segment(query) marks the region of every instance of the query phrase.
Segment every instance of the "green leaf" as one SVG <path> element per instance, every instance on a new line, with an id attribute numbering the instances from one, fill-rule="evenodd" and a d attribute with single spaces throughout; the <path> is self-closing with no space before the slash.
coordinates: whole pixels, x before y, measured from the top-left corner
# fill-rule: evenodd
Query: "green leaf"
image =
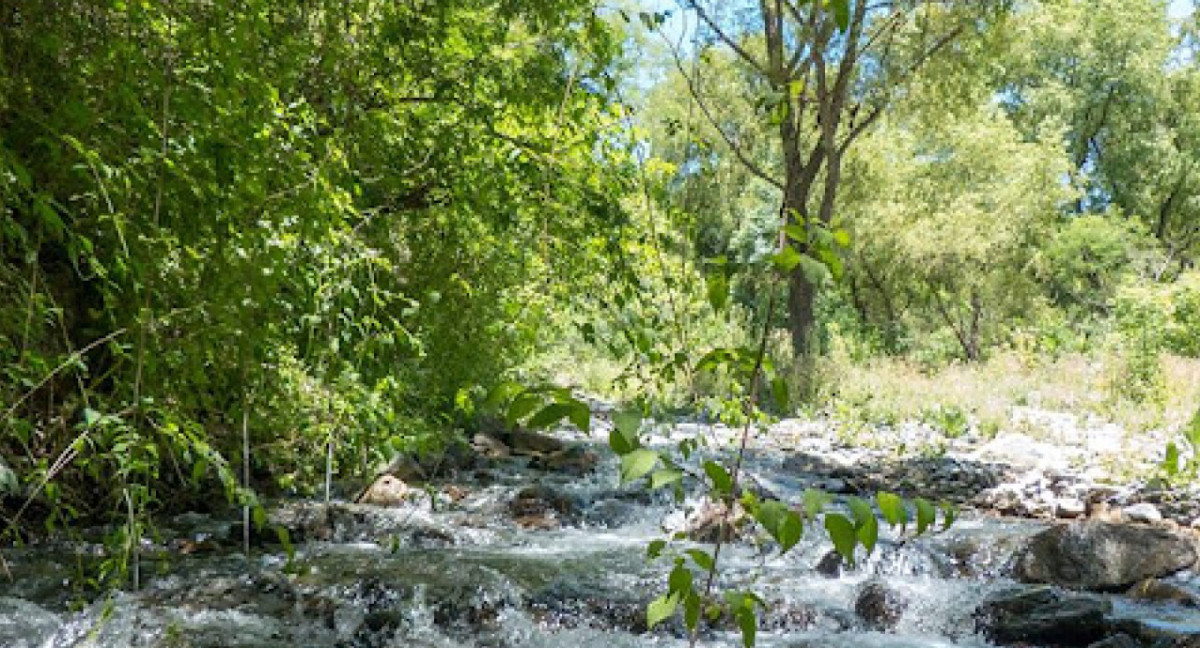
<path id="1" fill-rule="evenodd" d="M 83 414 L 83 418 L 85 427 L 90 428 L 94 426 L 103 416 L 97 411 L 89 407 L 84 409 Z"/>
<path id="2" fill-rule="evenodd" d="M 613 430 L 610 434 L 610 445 L 618 455 L 623 455 L 639 446 L 638 434 L 640 430 L 642 421 L 640 413 L 635 410 L 626 410 L 613 415 Z M 621 440 L 614 443 L 613 434 L 620 436 Z"/>
<path id="3" fill-rule="evenodd" d="M 719 312 L 723 310 L 728 301 L 730 287 L 728 278 L 724 272 L 711 272 L 706 277 L 706 295 L 709 303 L 715 312 Z"/>
<path id="4" fill-rule="evenodd" d="M 753 648 L 756 642 L 757 616 L 753 608 L 744 608 L 736 614 L 737 622 L 742 634 L 743 644 L 744 648 Z"/>
<path id="5" fill-rule="evenodd" d="M 837 229 L 832 232 L 834 242 L 840 247 L 845 249 L 850 247 L 852 241 L 850 233 L 844 229 Z"/>
<path id="6" fill-rule="evenodd" d="M 679 598 L 675 593 L 657 598 L 649 603 L 647 607 L 647 622 L 648 628 L 652 628 L 663 621 L 669 618 L 674 614 L 679 602 Z"/>
<path id="7" fill-rule="evenodd" d="M 505 416 L 507 425 L 511 427 L 516 425 L 519 421 L 527 416 L 543 403 L 543 397 L 538 394 L 530 392 L 525 392 L 516 397 L 510 404 Z"/>
<path id="8" fill-rule="evenodd" d="M 782 230 L 786 237 L 803 244 L 808 242 L 808 234 L 807 230 L 803 225 L 794 223 L 783 226 Z"/>
<path id="9" fill-rule="evenodd" d="M 652 559 L 658 558 L 667 545 L 667 541 L 660 539 L 655 539 L 648 544 L 646 554 L 647 558 Z"/>
<path id="10" fill-rule="evenodd" d="M 1179 460 L 1180 454 L 1177 445 L 1173 442 L 1168 442 L 1165 453 L 1164 459 L 1161 466 L 1169 478 L 1177 475 L 1179 471 Z"/>
<path id="11" fill-rule="evenodd" d="M 665 468 L 655 471 L 651 476 L 650 488 L 655 490 L 672 484 L 681 481 L 683 476 L 682 472 L 676 469 Z"/>
<path id="12" fill-rule="evenodd" d="M 943 530 L 949 529 L 957 518 L 957 507 L 948 502 L 942 502 L 939 506 L 943 514 Z"/>
<path id="13" fill-rule="evenodd" d="M 683 595 L 692 590 L 693 576 L 691 571 L 683 564 L 683 560 L 679 559 L 675 567 L 671 572 L 668 579 L 670 593 L 678 595 Z"/>
<path id="14" fill-rule="evenodd" d="M 585 433 L 590 433 L 591 411 L 585 402 L 573 398 L 565 404 L 568 409 L 567 418 L 576 428 Z"/>
<path id="15" fill-rule="evenodd" d="M 861 526 L 869 520 L 875 520 L 874 513 L 869 503 L 861 498 L 857 497 L 849 497 L 846 502 L 852 513 L 857 526 Z"/>
<path id="16" fill-rule="evenodd" d="M 549 427 L 557 423 L 571 414 L 571 406 L 561 403 L 552 403 L 545 406 L 526 422 L 526 426 L 532 429 L 541 429 Z"/>
<path id="17" fill-rule="evenodd" d="M 840 30 L 845 31 L 849 28 L 850 20 L 850 9 L 849 0 L 826 0 L 826 6 L 831 9 L 834 14 L 835 20 Z"/>
<path id="18" fill-rule="evenodd" d="M 824 526 L 836 550 L 848 564 L 854 564 L 854 551 L 857 541 L 855 526 L 845 516 L 835 513 L 825 515 Z"/>
<path id="19" fill-rule="evenodd" d="M 780 412 L 787 412 L 789 405 L 789 392 L 787 383 L 783 378 L 777 377 L 770 381 L 771 390 L 774 403 Z"/>
<path id="20" fill-rule="evenodd" d="M 636 480 L 644 476 L 652 470 L 658 462 L 659 456 L 657 452 L 643 448 L 632 451 L 622 457 L 621 464 L 621 482 L 625 483 Z"/>
<path id="21" fill-rule="evenodd" d="M 631 441 L 617 429 L 612 429 L 609 434 L 609 443 L 610 447 L 617 455 L 622 456 L 631 452 L 637 448 L 636 439 Z"/>
<path id="22" fill-rule="evenodd" d="M 712 571 L 715 566 L 715 562 L 712 556 L 703 550 L 697 549 L 690 549 L 685 551 L 686 554 L 691 557 L 694 562 L 702 569 L 706 571 Z"/>
<path id="23" fill-rule="evenodd" d="M 701 599 L 695 592 L 689 592 L 684 601 L 684 616 L 685 626 L 690 630 L 694 630 L 698 625 L 702 608 Z"/>
<path id="24" fill-rule="evenodd" d="M 933 505 L 928 501 L 922 498 L 918 498 L 913 501 L 916 509 L 917 535 L 921 535 L 934 524 L 936 517 L 936 511 Z"/>
<path id="25" fill-rule="evenodd" d="M 873 516 L 859 524 L 856 530 L 856 535 L 866 551 L 868 555 L 872 553 L 877 543 L 879 530 L 877 519 Z"/>
<path id="26" fill-rule="evenodd" d="M 788 244 L 780 251 L 771 257 L 771 261 L 775 268 L 784 273 L 790 273 L 807 258 L 807 257 Z"/>
<path id="27" fill-rule="evenodd" d="M 876 495 L 876 501 L 883 516 L 891 527 L 902 526 L 906 525 L 909 518 L 907 509 L 904 500 L 900 497 L 894 494 L 886 492 L 881 492 Z"/>
<path id="28" fill-rule="evenodd" d="M 704 462 L 703 467 L 704 471 L 712 481 L 715 490 L 720 493 L 724 494 L 728 494 L 732 492 L 733 484 L 732 478 L 723 466 L 713 461 L 709 460 Z"/>
<path id="29" fill-rule="evenodd" d="M 810 488 L 805 490 L 803 497 L 804 510 L 806 515 L 809 519 L 814 519 L 827 505 L 833 501 L 832 496 L 820 490 Z"/>
<path id="30" fill-rule="evenodd" d="M 524 390 L 523 386 L 515 382 L 509 381 L 505 381 L 493 387 L 486 397 L 483 406 L 486 408 L 497 408 L 503 403 L 509 401 Z"/>

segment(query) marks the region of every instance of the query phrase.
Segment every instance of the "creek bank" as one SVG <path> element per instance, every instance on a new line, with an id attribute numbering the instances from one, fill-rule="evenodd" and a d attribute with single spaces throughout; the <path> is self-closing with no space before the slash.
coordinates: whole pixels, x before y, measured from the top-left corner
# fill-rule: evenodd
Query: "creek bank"
<path id="1" fill-rule="evenodd" d="M 270 522 L 288 530 L 296 552 L 289 557 L 271 531 L 255 536 L 250 558 L 241 555 L 241 536 L 234 520 L 183 515 L 163 525 L 172 569 L 160 576 L 147 561 L 144 589 L 120 595 L 110 623 L 91 644 L 83 638 L 101 616 L 101 601 L 78 612 L 28 588 L 0 585 L 0 646 L 8 636 L 28 636 L 30 648 L 169 646 L 171 633 L 186 633 L 193 647 L 335 647 L 340 648 L 554 646 L 597 648 L 683 647 L 686 635 L 675 620 L 647 632 L 644 605 L 665 589 L 666 561 L 646 562 L 645 543 L 690 525 L 696 539 L 711 540 L 727 532 L 723 513 L 689 477 L 682 511 L 666 493 L 618 485 L 616 460 L 602 448 L 606 422 L 598 419 L 592 439 L 478 438 L 474 448 L 427 464 L 401 459 L 372 483 L 345 492 L 361 495 L 331 502 L 279 501 L 270 510 Z M 1088 593 L 1013 581 L 1019 557 L 1048 533 L 1048 521 L 997 517 L 972 510 L 975 497 L 1025 473 L 1010 466 L 948 457 L 889 457 L 884 476 L 872 475 L 874 453 L 835 445 L 783 447 L 787 439 L 763 437 L 753 443 L 745 463 L 747 487 L 799 506 L 805 489 L 821 483 L 842 494 L 872 494 L 868 486 L 901 491 L 887 479 L 906 479 L 914 494 L 960 501 L 965 517 L 949 530 L 912 539 L 884 531 L 874 554 L 847 566 L 831 553 L 823 533 L 808 533 L 786 557 L 764 556 L 757 532 L 732 534 L 722 551 L 721 588 L 754 587 L 769 604 L 760 621 L 760 647 L 773 648 L 804 646 L 972 647 L 1000 643 L 1051 646 L 1074 624 L 1096 624 L 1086 640 L 1159 648 L 1200 630 L 1200 612 L 1187 601 L 1199 588 L 1188 573 L 1132 583 L 1124 592 Z M 703 639 L 713 645 L 737 645 L 734 625 L 723 619 Z M 24 574 L 37 572 L 35 551 L 14 555 L 14 568 Z M 663 449 L 672 435 L 698 429 L 684 423 L 650 439 Z M 1165 523 L 1119 527 L 1133 529 L 1167 529 Z"/>

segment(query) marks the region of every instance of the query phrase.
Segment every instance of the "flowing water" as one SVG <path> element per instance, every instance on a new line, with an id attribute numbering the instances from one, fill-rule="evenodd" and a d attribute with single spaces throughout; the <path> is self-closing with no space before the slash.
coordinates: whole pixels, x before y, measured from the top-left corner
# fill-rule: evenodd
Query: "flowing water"
<path id="1" fill-rule="evenodd" d="M 147 546 L 143 552 L 140 589 L 88 601 L 77 590 L 79 555 L 99 551 L 85 546 L 36 546 L 5 550 L 16 580 L 0 584 L 0 645 L 5 648 L 136 647 L 374 648 L 686 646 L 686 637 L 676 622 L 645 630 L 644 605 L 665 588 L 666 563 L 646 561 L 645 546 L 673 523 L 669 497 L 648 495 L 637 486 L 619 487 L 611 459 L 583 477 L 537 471 L 512 458 L 456 480 L 467 492 L 458 501 L 424 499 L 399 508 L 296 502 L 281 502 L 274 517 L 292 528 L 296 551 L 291 562 L 278 543 L 257 543 L 248 558 L 240 552 L 235 522 L 191 514 L 164 523 L 162 535 L 209 548 L 186 553 Z M 758 644 L 766 648 L 987 646 L 972 617 L 976 605 L 993 590 L 1009 585 L 1004 568 L 1023 539 L 1043 528 L 1040 523 L 969 516 L 944 533 L 904 541 L 887 533 L 873 556 L 837 573 L 815 569 L 830 548 L 822 533 L 810 533 L 790 554 L 780 557 L 747 541 L 724 548 L 719 586 L 752 588 L 771 604 L 761 619 Z M 561 527 L 546 531 L 515 525 L 509 502 L 533 482 L 558 502 Z M 797 501 L 806 483 L 768 453 L 750 459 L 748 472 L 784 500 Z M 855 610 L 857 599 L 868 583 L 884 583 L 905 606 L 887 627 L 874 627 Z M 1174 606 L 1119 603 L 1114 613 L 1190 632 L 1200 629 L 1196 611 Z M 700 637 L 701 646 L 740 646 L 739 634 L 720 626 Z"/>

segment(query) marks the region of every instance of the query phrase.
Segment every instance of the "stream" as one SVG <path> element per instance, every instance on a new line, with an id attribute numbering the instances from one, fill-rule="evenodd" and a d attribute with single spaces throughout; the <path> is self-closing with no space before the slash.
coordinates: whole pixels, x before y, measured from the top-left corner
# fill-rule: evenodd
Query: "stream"
<path id="1" fill-rule="evenodd" d="M 143 546 L 139 589 L 90 600 L 77 594 L 79 556 L 98 553 L 98 547 L 52 543 L 4 549 L 15 579 L 0 582 L 0 646 L 6 648 L 129 647 L 362 648 L 687 646 L 687 635 L 675 619 L 647 632 L 644 604 L 664 591 L 669 562 L 646 560 L 646 544 L 680 522 L 670 496 L 618 484 L 616 462 L 595 437 L 582 443 L 594 445 L 600 464 L 579 474 L 537 469 L 523 456 L 485 462 L 397 507 L 385 507 L 345 502 L 280 501 L 272 504 L 272 521 L 289 528 L 295 549 L 291 561 L 280 543 L 261 538 L 243 555 L 237 518 L 188 514 L 161 523 L 161 543 Z M 826 557 L 831 547 L 822 530 L 808 529 L 802 542 L 784 557 L 747 539 L 722 549 L 720 587 L 751 588 L 771 605 L 760 616 L 758 644 L 765 648 L 990 646 L 975 620 L 975 610 L 990 594 L 1017 586 L 1009 576 L 1014 554 L 1030 536 L 1046 528 L 1046 522 L 967 513 L 948 530 L 918 538 L 899 538 L 882 524 L 878 549 L 852 568 L 832 566 Z M 1113 604 L 1109 616 L 1182 635 L 1200 633 L 1200 610 L 1172 603 L 1146 603 L 1104 594 Z M 797 502 L 811 481 L 776 451 L 752 450 L 745 465 L 752 480 L 784 501 Z M 741 646 L 740 635 L 727 623 L 701 634 L 700 646 Z M 1170 578 L 1179 587 L 1200 592 L 1200 581 L 1188 571 Z M 862 598 L 871 589 L 887 592 L 880 612 Z M 544 502 L 542 518 L 519 518 Z"/>

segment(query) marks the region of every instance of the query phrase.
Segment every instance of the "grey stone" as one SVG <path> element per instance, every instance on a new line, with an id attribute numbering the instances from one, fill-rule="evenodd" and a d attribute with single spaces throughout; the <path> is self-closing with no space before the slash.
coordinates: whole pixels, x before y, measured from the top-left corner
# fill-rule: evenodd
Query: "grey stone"
<path id="1" fill-rule="evenodd" d="M 1031 588 L 1011 588 L 992 594 L 977 609 L 975 615 L 977 629 L 991 640 L 1001 645 L 1033 643 L 1047 643 L 1062 646 L 1085 646 L 1103 639 L 1106 632 L 1105 616 L 1111 611 L 1111 603 L 1095 597 L 1082 595 L 1065 595 L 1047 587 Z"/>
<path id="2" fill-rule="evenodd" d="M 1029 583 L 1047 583 L 1077 588 L 1098 590 L 1124 588 L 1149 578 L 1165 576 L 1193 566 L 1197 559 L 1196 544 L 1189 536 L 1158 527 L 1128 525 L 1088 520 L 1055 526 L 1034 536 L 1018 554 L 1014 574 L 1017 580 Z"/>

